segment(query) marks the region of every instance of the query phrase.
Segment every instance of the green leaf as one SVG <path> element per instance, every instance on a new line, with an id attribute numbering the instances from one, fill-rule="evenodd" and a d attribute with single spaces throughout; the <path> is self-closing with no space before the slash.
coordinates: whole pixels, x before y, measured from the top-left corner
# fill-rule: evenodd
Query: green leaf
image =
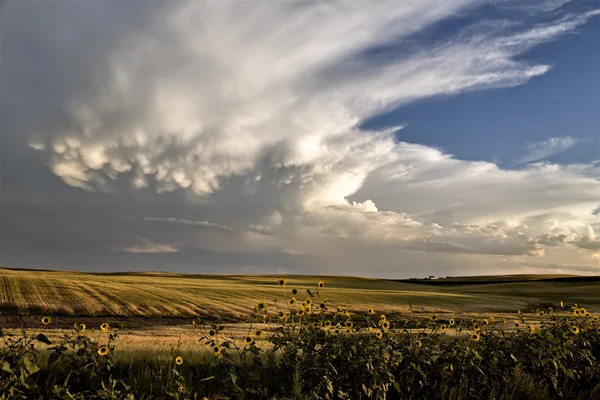
<path id="1" fill-rule="evenodd" d="M 208 381 L 216 378 L 214 377 L 216 376 L 209 376 L 211 377 L 204 378 L 199 381 L 201 382 Z"/>
<path id="2" fill-rule="evenodd" d="M 10 363 L 8 362 L 4 362 L 4 364 L 2 366 L 2 370 L 6 372 L 10 372 L 11 370 Z"/>
<path id="3" fill-rule="evenodd" d="M 37 335 L 36 340 L 40 342 L 44 343 L 48 345 L 50 345 L 53 343 L 43 334 L 41 333 Z"/>

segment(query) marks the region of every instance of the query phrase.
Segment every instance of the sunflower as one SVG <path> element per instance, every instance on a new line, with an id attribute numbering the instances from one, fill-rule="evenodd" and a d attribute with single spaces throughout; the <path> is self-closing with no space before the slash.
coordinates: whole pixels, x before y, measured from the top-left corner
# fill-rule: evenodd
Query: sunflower
<path id="1" fill-rule="evenodd" d="M 345 323 L 345 327 L 348 328 L 352 328 L 353 324 L 351 321 L 346 321 Z"/>
<path id="2" fill-rule="evenodd" d="M 520 325 L 520 322 L 518 321 L 513 322 L 515 323 L 515 327 L 517 327 L 517 329 Z"/>
<path id="3" fill-rule="evenodd" d="M 389 321 L 385 320 L 387 321 L 383 321 L 381 326 L 384 330 L 388 330 L 390 327 L 391 326 Z"/>
<path id="4" fill-rule="evenodd" d="M 347 333 L 351 333 L 352 332 L 352 328 L 350 327 L 346 327 L 345 330 Z"/>
<path id="5" fill-rule="evenodd" d="M 567 343 L 570 344 L 574 344 L 573 340 L 567 340 Z"/>
<path id="6" fill-rule="evenodd" d="M 345 313 L 346 318 L 350 318 L 350 314 L 349 311 L 346 310 Z"/>
<path id="7" fill-rule="evenodd" d="M 181 356 L 177 356 L 175 359 L 175 364 L 178 365 L 182 365 L 183 363 L 183 358 Z"/>
<path id="8" fill-rule="evenodd" d="M 109 352 L 109 350 L 107 346 L 100 346 L 97 351 L 97 352 L 100 356 L 104 356 L 108 354 Z"/>
<path id="9" fill-rule="evenodd" d="M 564 303 L 562 300 L 560 303 L 560 307 L 563 308 L 564 308 Z"/>
<path id="10" fill-rule="evenodd" d="M 362 328 L 361 327 L 357 325 L 357 326 L 354 327 L 354 331 L 356 332 L 360 332 Z"/>
<path id="11" fill-rule="evenodd" d="M 325 303 L 323 302 L 324 303 L 320 303 L 319 307 L 323 310 L 325 310 L 327 308 Z"/>
<path id="12" fill-rule="evenodd" d="M 46 316 L 41 319 L 42 324 L 46 325 L 50 324 L 51 320 L 51 318 L 47 316 Z"/>
<path id="13" fill-rule="evenodd" d="M 418 339 L 416 342 L 415 340 L 415 345 L 419 348 L 423 347 L 422 346 L 422 344 Z"/>
<path id="14" fill-rule="evenodd" d="M 284 286 L 285 286 L 287 282 L 286 281 L 284 278 L 280 278 L 278 281 L 278 285 L 283 287 Z"/>
<path id="15" fill-rule="evenodd" d="M 390 359 L 390 355 L 388 354 L 384 354 L 383 358 L 384 362 L 384 363 L 388 363 Z"/>
<path id="16" fill-rule="evenodd" d="M 591 316 L 592 315 L 588 312 L 586 312 L 585 315 L 585 317 L 590 318 Z"/>
<path id="17" fill-rule="evenodd" d="M 436 314 L 435 314 L 431 316 L 430 319 L 432 321 L 437 321 L 439 320 L 439 316 Z"/>
<path id="18" fill-rule="evenodd" d="M 571 328 L 571 332 L 574 334 L 578 334 L 579 332 L 579 328 L 575 326 L 572 326 Z"/>
<path id="19" fill-rule="evenodd" d="M 289 305 L 291 306 L 295 304 L 296 302 L 296 298 L 294 297 L 292 297 L 288 302 Z"/>
<path id="20" fill-rule="evenodd" d="M 78 327 L 79 331 L 83 331 L 86 330 L 86 324 L 84 323 L 80 323 Z"/>
<path id="21" fill-rule="evenodd" d="M 387 320 L 386 319 L 386 315 L 385 314 L 381 314 L 380 316 L 380 320 L 383 321 Z"/>
<path id="22" fill-rule="evenodd" d="M 107 332 L 109 329 L 109 324 L 107 322 L 103 322 L 105 323 L 102 323 L 100 327 L 102 331 Z"/>
<path id="23" fill-rule="evenodd" d="M 446 324 L 442 324 L 440 327 L 440 329 L 443 333 L 447 328 L 447 325 Z"/>
<path id="24" fill-rule="evenodd" d="M 182 386 L 179 386 L 178 388 L 178 392 L 181 393 L 183 393 L 184 389 Z"/>
<path id="25" fill-rule="evenodd" d="M 480 335 L 476 333 L 473 333 L 471 336 L 471 340 L 475 342 L 478 342 L 480 339 Z"/>
<path id="26" fill-rule="evenodd" d="M 485 319 L 480 322 L 484 325 L 488 325 L 489 323 L 490 322 L 486 319 Z"/>
<path id="27" fill-rule="evenodd" d="M 490 322 L 494 322 L 494 317 L 492 316 L 490 316 L 489 319 Z"/>
<path id="28" fill-rule="evenodd" d="M 412 308 L 407 308 L 407 312 L 410 313 L 412 313 Z"/>
<path id="29" fill-rule="evenodd" d="M 598 321 L 599 319 L 599 317 L 597 316 L 595 316 L 593 317 L 594 321 Z"/>
<path id="30" fill-rule="evenodd" d="M 587 310 L 586 309 L 582 307 L 582 308 L 579 309 L 580 313 L 582 316 L 586 314 L 587 312 Z"/>
<path id="31" fill-rule="evenodd" d="M 312 303 L 312 302 L 311 298 L 307 298 L 304 302 L 305 305 L 311 305 Z"/>
<path id="32" fill-rule="evenodd" d="M 209 332 L 210 337 L 211 336 L 215 336 L 216 333 L 214 329 L 213 331 L 212 328 Z"/>
<path id="33" fill-rule="evenodd" d="M 573 314 L 574 316 L 578 316 L 580 315 L 580 311 L 579 309 L 575 309 L 574 311 L 573 309 Z"/>
<path id="34" fill-rule="evenodd" d="M 375 331 L 375 336 L 379 339 L 381 339 L 383 335 L 382 331 L 378 329 L 378 330 Z"/>
<path id="35" fill-rule="evenodd" d="M 244 343 L 248 345 L 251 345 L 254 341 L 254 339 L 252 337 L 248 336 L 244 338 Z"/>
<path id="36" fill-rule="evenodd" d="M 373 328 L 371 327 L 368 328 L 369 332 L 369 333 L 373 333 Z"/>
<path id="37" fill-rule="evenodd" d="M 368 310 L 368 314 L 375 314 L 375 310 L 373 308 L 369 308 Z"/>
<path id="38" fill-rule="evenodd" d="M 262 311 L 266 309 L 266 304 L 263 300 L 262 302 L 260 302 L 256 305 L 256 309 L 260 311 Z"/>
<path id="39" fill-rule="evenodd" d="M 264 323 L 271 323 L 271 316 L 267 315 L 264 315 L 263 318 Z"/>
<path id="40" fill-rule="evenodd" d="M 553 308 L 551 307 L 549 307 L 548 310 L 549 313 L 552 313 L 553 312 Z"/>
<path id="41" fill-rule="evenodd" d="M 299 316 L 303 316 L 305 314 L 305 310 L 302 308 L 301 308 L 297 310 L 297 315 Z"/>
<path id="42" fill-rule="evenodd" d="M 527 326 L 527 327 L 531 334 L 535 334 L 536 330 L 536 328 L 534 326 L 530 325 Z"/>
<path id="43" fill-rule="evenodd" d="M 449 325 L 452 326 L 455 324 L 455 320 L 452 318 L 450 318 L 449 321 Z"/>
<path id="44" fill-rule="evenodd" d="M 473 326 L 473 330 L 477 332 L 480 331 L 481 328 L 480 327 L 478 324 L 474 324 Z"/>
<path id="45" fill-rule="evenodd" d="M 214 346 L 213 349 L 213 354 L 218 355 L 221 353 L 221 348 L 218 346 Z"/>
<path id="46" fill-rule="evenodd" d="M 318 284 L 318 288 L 322 288 L 324 287 L 324 283 L 323 281 L 319 281 Z"/>
<path id="47" fill-rule="evenodd" d="M 256 330 L 255 335 L 257 337 L 261 337 L 262 335 L 262 331 L 260 330 Z"/>

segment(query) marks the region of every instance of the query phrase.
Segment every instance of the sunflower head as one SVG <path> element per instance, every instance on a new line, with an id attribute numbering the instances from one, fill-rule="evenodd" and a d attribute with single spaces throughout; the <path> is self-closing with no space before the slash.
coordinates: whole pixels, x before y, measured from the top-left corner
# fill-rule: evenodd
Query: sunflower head
<path id="1" fill-rule="evenodd" d="M 296 302 L 296 298 L 294 297 L 292 297 L 288 302 L 289 305 L 291 306 L 295 304 Z"/>
<path id="2" fill-rule="evenodd" d="M 181 393 L 183 393 L 184 389 L 182 386 L 179 386 L 178 388 L 178 392 Z"/>
<path id="3" fill-rule="evenodd" d="M 254 339 L 252 337 L 248 336 L 247 335 L 244 339 L 244 343 L 248 345 L 252 344 L 254 341 Z"/>
<path id="4" fill-rule="evenodd" d="M 447 325 L 446 324 L 442 324 L 440 327 L 440 328 L 441 331 L 445 331 L 447 329 Z"/>
<path id="5" fill-rule="evenodd" d="M 576 326 L 572 326 L 571 328 L 571 332 L 574 334 L 578 334 L 579 332 L 579 328 Z"/>
<path id="6" fill-rule="evenodd" d="M 256 309 L 260 311 L 262 311 L 266 309 L 266 304 L 263 300 L 262 302 L 260 302 L 256 305 Z"/>
<path id="7" fill-rule="evenodd" d="M 351 321 L 346 321 L 345 323 L 345 327 L 350 328 L 352 328 L 353 324 Z"/>
<path id="8" fill-rule="evenodd" d="M 209 331 L 209 335 L 211 336 L 215 336 L 216 334 L 215 330 L 210 329 L 212 330 Z"/>
<path id="9" fill-rule="evenodd" d="M 46 316 L 41 319 L 42 324 L 47 325 L 51 323 L 51 318 L 48 316 Z"/>
<path id="10" fill-rule="evenodd" d="M 293 288 L 295 289 L 292 289 L 292 294 L 295 295 L 298 293 L 297 289 Z"/>
<path id="11" fill-rule="evenodd" d="M 213 349 L 213 354 L 217 355 L 221 353 L 221 348 L 219 346 L 215 346 L 211 349 Z"/>
<path id="12" fill-rule="evenodd" d="M 575 309 L 574 311 L 573 309 L 573 314 L 574 316 L 578 316 L 580 315 L 580 311 L 579 309 Z"/>
<path id="13" fill-rule="evenodd" d="M 86 328 L 86 324 L 84 323 L 82 323 L 78 325 L 78 330 L 80 331 L 84 331 Z"/>
<path id="14" fill-rule="evenodd" d="M 284 312 L 280 311 L 278 314 L 279 319 L 284 320 L 282 319 L 286 319 L 286 314 Z"/>
<path id="15" fill-rule="evenodd" d="M 109 324 L 107 322 L 103 322 L 105 323 L 102 323 L 100 327 L 102 331 L 107 332 L 109 329 Z"/>
<path id="16" fill-rule="evenodd" d="M 475 342 L 478 342 L 480 339 L 480 335 L 477 333 L 473 333 L 471 336 L 471 340 Z"/>
<path id="17" fill-rule="evenodd" d="M 323 310 L 325 310 L 327 308 L 325 303 L 323 302 L 324 303 L 320 303 L 319 307 Z"/>
<path id="18" fill-rule="evenodd" d="M 261 337 L 263 333 L 262 332 L 261 330 L 256 330 L 255 335 L 257 337 Z"/>
<path id="19" fill-rule="evenodd" d="M 375 332 L 375 336 L 379 339 L 381 339 L 383 336 L 383 334 L 381 330 L 376 330 Z"/>
<path id="20" fill-rule="evenodd" d="M 455 320 L 452 318 L 450 318 L 449 321 L 449 325 L 452 326 L 455 324 Z"/>
<path id="21" fill-rule="evenodd" d="M 415 342 L 416 347 L 420 348 L 422 347 L 422 343 L 418 340 L 416 341 Z"/>
<path id="22" fill-rule="evenodd" d="M 100 346 L 97 351 L 97 352 L 100 356 L 104 356 L 108 354 L 109 352 L 109 350 L 107 346 Z"/>
<path id="23" fill-rule="evenodd" d="M 384 354 L 383 359 L 385 363 L 388 363 L 390 359 L 390 355 L 388 354 Z"/>
<path id="24" fill-rule="evenodd" d="M 489 322 L 494 322 L 494 317 L 492 316 L 489 317 Z"/>
<path id="25" fill-rule="evenodd" d="M 486 319 L 485 319 L 480 322 L 484 325 L 488 325 L 489 323 L 490 322 Z"/>
<path id="26" fill-rule="evenodd" d="M 513 322 L 515 323 L 515 327 L 517 327 L 517 329 L 520 325 L 520 322 L 518 321 Z"/>
<path id="27" fill-rule="evenodd" d="M 369 308 L 368 310 L 368 314 L 375 314 L 375 312 L 373 308 Z"/>
<path id="28" fill-rule="evenodd" d="M 318 288 L 322 288 L 324 287 L 324 283 L 323 281 L 319 281 L 318 284 Z"/>
<path id="29" fill-rule="evenodd" d="M 299 316 L 303 316 L 305 314 L 305 310 L 302 308 L 301 308 L 297 310 L 297 315 Z"/>
<path id="30" fill-rule="evenodd" d="M 184 364 L 183 363 L 183 358 L 181 356 L 177 356 L 175 359 L 175 364 L 180 365 Z"/>
<path id="31" fill-rule="evenodd" d="M 528 329 L 531 334 L 535 334 L 536 330 L 534 326 L 530 325 L 527 326 Z"/>
<path id="32" fill-rule="evenodd" d="M 383 321 L 387 320 L 386 319 L 386 315 L 385 314 L 381 314 L 380 316 L 380 320 Z"/>
<path id="33" fill-rule="evenodd" d="M 388 330 L 390 327 L 390 322 L 386 320 L 387 321 L 383 321 L 381 325 L 384 330 Z"/>
<path id="34" fill-rule="evenodd" d="M 285 286 L 287 282 L 286 281 L 284 278 L 280 278 L 278 281 L 278 285 L 281 286 Z"/>
<path id="35" fill-rule="evenodd" d="M 432 315 L 430 319 L 432 320 L 430 321 L 437 321 L 439 320 L 439 316 L 437 314 L 433 314 L 435 315 Z"/>

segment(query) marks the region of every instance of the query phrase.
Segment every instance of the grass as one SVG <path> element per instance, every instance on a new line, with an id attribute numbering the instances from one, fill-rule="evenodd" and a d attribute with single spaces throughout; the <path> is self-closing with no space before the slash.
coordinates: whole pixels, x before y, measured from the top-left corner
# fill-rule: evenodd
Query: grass
<path id="1" fill-rule="evenodd" d="M 106 274 L 65 271 L 35 271 L 0 268 L 0 312 L 5 315 L 32 315 L 49 314 L 57 316 L 74 316 L 168 318 L 210 318 L 219 315 L 230 320 L 247 318 L 249 306 L 259 301 L 269 301 L 282 295 L 282 289 L 274 285 L 277 276 L 189 275 L 170 273 L 130 273 Z M 302 296 L 306 296 L 305 290 L 314 287 L 315 282 L 322 280 L 326 282 L 329 300 L 353 312 L 362 312 L 365 304 L 387 313 L 403 313 L 409 304 L 419 305 L 416 311 L 427 313 L 499 313 L 537 307 L 561 301 L 585 304 L 592 310 L 600 310 L 600 281 L 567 281 L 547 275 L 503 278 L 503 283 L 485 283 L 498 281 L 500 277 L 486 277 L 454 278 L 442 285 L 422 282 L 412 283 L 380 279 L 330 276 L 285 276 L 289 288 L 296 287 Z"/>

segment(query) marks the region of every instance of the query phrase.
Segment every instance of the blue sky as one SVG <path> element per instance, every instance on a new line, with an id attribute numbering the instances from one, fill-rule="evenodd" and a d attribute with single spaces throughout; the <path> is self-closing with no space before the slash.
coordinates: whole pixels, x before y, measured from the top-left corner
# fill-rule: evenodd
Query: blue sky
<path id="1" fill-rule="evenodd" d="M 320 273 L 388 277 L 524 273 L 600 274 L 600 6 L 592 0 L 502 0 L 210 2 L 180 1 L 109 2 L 100 0 L 83 2 L 9 1 L 2 12 L 3 90 L 12 95 L 0 98 L 3 132 L 1 143 L 0 264 L 25 267 L 100 270 L 164 270 L 219 273 Z"/>
<path id="2" fill-rule="evenodd" d="M 547 63 L 553 66 L 549 72 L 520 86 L 423 100 L 399 108 L 365 122 L 365 127 L 381 127 L 406 124 L 405 128 L 397 133 L 398 140 L 440 147 L 459 158 L 469 160 L 483 160 L 507 164 L 523 155 L 526 144 L 564 136 L 582 139 L 581 143 L 564 152 L 548 157 L 548 161 L 559 162 L 589 162 L 600 158 L 600 50 L 600 19 L 596 17 L 573 32 L 550 43 L 544 43 L 522 54 L 518 58 L 526 61 Z M 446 32 L 441 27 L 436 34 L 443 36 Z"/>

